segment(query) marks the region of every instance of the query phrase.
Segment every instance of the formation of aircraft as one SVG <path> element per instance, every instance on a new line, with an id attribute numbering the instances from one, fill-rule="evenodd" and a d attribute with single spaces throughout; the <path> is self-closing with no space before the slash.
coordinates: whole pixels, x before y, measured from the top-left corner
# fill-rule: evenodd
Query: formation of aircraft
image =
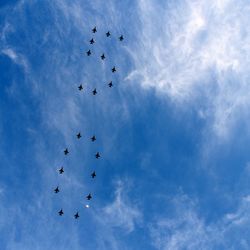
<path id="1" fill-rule="evenodd" d="M 90 44 L 93 45 L 96 43 L 95 39 L 92 37 L 89 41 Z M 67 156 L 69 153 L 69 149 L 65 147 L 64 151 L 63 151 L 65 156 Z M 64 172 L 64 168 L 63 165 L 58 171 L 61 176 Z M 90 176 L 93 180 L 96 176 L 96 171 L 93 171 L 90 175 Z M 86 197 L 86 198 L 89 202 L 92 198 L 92 194 L 90 192 Z M 98 159 L 101 157 L 100 152 L 97 151 L 95 155 L 95 158 Z M 56 194 L 60 192 L 59 186 L 56 186 L 55 190 L 54 188 L 54 193 L 56 193 Z M 64 214 L 63 208 L 58 211 L 59 216 L 63 216 Z M 77 219 L 80 217 L 78 210 L 74 215 L 74 218 Z M 86 52 L 87 56 L 88 56 L 92 55 L 92 52 L 89 48 Z M 81 91 L 84 89 L 83 84 L 81 84 L 78 86 L 78 90 Z M 76 138 L 79 139 L 83 136 L 82 135 L 79 131 L 76 135 Z M 105 60 L 106 58 L 105 54 L 103 52 L 101 56 L 100 55 L 101 60 Z M 93 142 L 96 141 L 96 136 L 94 135 L 89 139 Z M 92 33 L 94 33 L 94 35 L 97 31 L 97 27 L 96 26 L 92 29 Z M 118 37 L 119 41 L 123 41 L 124 39 L 123 35 L 121 35 Z M 111 32 L 109 31 L 106 32 L 106 37 L 111 37 Z M 112 73 L 115 73 L 117 70 L 115 66 L 113 66 L 113 68 L 111 70 Z M 93 95 L 97 95 L 97 91 L 95 87 L 92 92 Z M 111 80 L 108 84 L 108 87 L 113 87 L 113 83 Z M 85 208 L 89 208 L 90 207 L 89 204 L 85 204 Z"/>

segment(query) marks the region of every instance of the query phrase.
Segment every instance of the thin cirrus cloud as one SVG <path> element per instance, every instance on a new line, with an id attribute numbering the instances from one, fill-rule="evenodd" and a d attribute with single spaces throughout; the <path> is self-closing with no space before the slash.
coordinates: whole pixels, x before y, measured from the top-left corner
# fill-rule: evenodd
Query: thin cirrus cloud
<path id="1" fill-rule="evenodd" d="M 152 223 L 149 229 L 153 246 L 157 249 L 166 249 L 170 250 L 185 249 L 249 249 L 250 245 L 249 236 L 249 221 L 250 197 L 248 196 L 243 197 L 236 211 L 232 213 L 225 214 L 225 216 L 213 223 L 207 223 L 198 211 L 197 203 L 193 201 L 186 195 L 181 195 L 174 198 L 171 203 L 175 209 L 175 214 L 170 216 L 160 217 L 156 219 L 154 223 Z"/>
<path id="2" fill-rule="evenodd" d="M 167 96 L 172 100 L 178 103 L 189 102 L 202 95 L 206 97 L 203 101 L 207 105 L 200 114 L 210 120 L 212 130 L 219 136 L 227 136 L 228 132 L 234 123 L 234 119 L 239 111 L 249 106 L 249 73 L 250 33 L 248 28 L 250 7 L 248 2 L 244 0 L 238 1 L 231 0 L 213 1 L 169 1 L 164 3 L 141 0 L 139 6 L 138 11 L 141 25 L 139 35 L 139 42 L 130 50 L 133 56 L 135 69 L 131 71 L 127 78 L 129 80 L 137 79 L 143 88 L 155 88 L 159 93 Z"/>

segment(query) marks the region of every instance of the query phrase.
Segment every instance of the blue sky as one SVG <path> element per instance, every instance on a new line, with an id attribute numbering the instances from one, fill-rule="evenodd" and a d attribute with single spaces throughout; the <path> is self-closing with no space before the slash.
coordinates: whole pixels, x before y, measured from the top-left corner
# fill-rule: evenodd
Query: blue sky
<path id="1" fill-rule="evenodd" d="M 250 116 L 250 65 L 249 1 L 245 0 L 206 0 L 163 1 L 159 0 L 91 1 L 72 0 L 36 1 L 1 1 L 0 6 L 0 211 L 0 250 L 99 249 L 118 250 L 123 249 L 250 249 L 250 195 L 249 191 L 250 165 L 250 132 L 248 123 Z M 90 191 L 94 198 L 88 203 L 85 197 Z M 94 169 L 98 175 L 93 181 L 89 176 Z M 63 175 L 58 175 L 58 170 L 62 165 L 66 171 Z M 70 153 L 66 158 L 62 152 L 68 146 Z M 107 88 L 107 83 L 112 80 L 114 85 L 113 89 Z M 89 139 L 94 133 L 98 140 L 93 143 Z M 99 150 L 102 159 L 96 160 L 94 156 Z M 94 97 L 90 92 L 97 87 L 98 94 Z M 85 56 L 88 48 L 94 53 L 89 57 Z M 77 87 L 82 83 L 85 91 L 79 92 Z M 57 213 L 62 207 L 65 215 L 60 217 Z M 80 215 L 79 221 L 73 218 L 77 210 Z M 80 131 L 83 137 L 78 141 L 75 136 Z M 61 191 L 57 194 L 52 191 L 58 185 Z M 122 33 L 125 39 L 122 43 L 117 39 Z M 93 36 L 96 42 L 93 46 L 88 43 Z M 111 68 L 115 65 L 118 70 L 112 75 Z M 97 33 L 93 34 L 90 30 L 97 25 Z M 106 55 L 105 61 L 99 60 L 102 53 Z M 110 29 L 111 38 L 106 38 L 105 34 Z"/>

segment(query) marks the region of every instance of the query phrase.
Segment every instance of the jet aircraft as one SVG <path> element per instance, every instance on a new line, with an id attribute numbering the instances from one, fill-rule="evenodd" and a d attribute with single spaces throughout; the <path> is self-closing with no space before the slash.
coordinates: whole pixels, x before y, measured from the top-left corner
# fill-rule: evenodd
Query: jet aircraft
<path id="1" fill-rule="evenodd" d="M 88 57 L 89 56 L 91 55 L 91 51 L 89 50 L 86 52 Z"/>
<path id="2" fill-rule="evenodd" d="M 92 197 L 90 193 L 86 196 L 87 200 L 90 200 Z"/>
<path id="3" fill-rule="evenodd" d="M 75 219 L 78 219 L 80 217 L 78 212 L 74 215 Z"/>
<path id="4" fill-rule="evenodd" d="M 95 26 L 92 30 L 93 33 L 96 33 L 97 31 L 96 27 Z"/>
<path id="5" fill-rule="evenodd" d="M 59 173 L 62 174 L 64 173 L 64 170 L 62 166 L 60 170 L 59 168 Z"/>
<path id="6" fill-rule="evenodd" d="M 64 151 L 64 153 L 66 156 L 69 152 L 67 147 Z"/>
<path id="7" fill-rule="evenodd" d="M 95 178 L 96 176 L 95 170 L 91 175 L 92 178 Z"/>
<path id="8" fill-rule="evenodd" d="M 103 60 L 105 59 L 105 55 L 103 53 L 101 56 L 102 61 Z"/>
<path id="9" fill-rule="evenodd" d="M 62 209 L 58 212 L 58 213 L 61 217 L 64 213 Z"/>
<path id="10" fill-rule="evenodd" d="M 58 193 L 59 191 L 59 187 L 57 186 L 54 190 L 55 193 Z"/>

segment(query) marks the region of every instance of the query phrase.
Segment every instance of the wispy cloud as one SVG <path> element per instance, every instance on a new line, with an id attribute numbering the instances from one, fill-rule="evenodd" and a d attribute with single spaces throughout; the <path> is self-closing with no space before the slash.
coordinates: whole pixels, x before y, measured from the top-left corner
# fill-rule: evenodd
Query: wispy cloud
<path id="1" fill-rule="evenodd" d="M 185 249 L 218 249 L 216 248 L 225 249 L 249 249 L 250 244 L 249 224 L 250 218 L 249 214 L 250 206 L 250 197 L 248 196 L 242 198 L 235 212 L 226 214 L 221 218 L 212 222 L 207 222 L 198 211 L 199 209 L 197 203 L 193 201 L 185 195 L 175 197 L 172 201 L 172 203 L 175 213 L 165 217 L 159 218 L 152 225 L 150 229 L 152 241 L 153 245 L 158 249 L 166 249 L 170 250 Z"/>
<path id="2" fill-rule="evenodd" d="M 164 3 L 159 1 L 140 0 L 138 13 L 141 23 L 138 34 L 138 41 L 131 50 L 134 57 L 135 69 L 129 74 L 127 79 L 137 79 L 141 86 L 147 88 L 155 88 L 159 93 L 167 96 L 177 103 L 196 102 L 198 106 L 206 105 L 203 114 L 207 114 L 206 118 L 211 122 L 211 127 L 219 136 L 226 136 L 239 112 L 245 107 L 249 107 L 249 69 L 250 33 L 247 27 L 250 19 L 248 14 L 250 7 L 248 1 L 243 0 L 239 1 L 232 0 L 214 1 L 168 1 Z M 197 98 L 203 96 L 203 104 L 198 104 Z"/>

